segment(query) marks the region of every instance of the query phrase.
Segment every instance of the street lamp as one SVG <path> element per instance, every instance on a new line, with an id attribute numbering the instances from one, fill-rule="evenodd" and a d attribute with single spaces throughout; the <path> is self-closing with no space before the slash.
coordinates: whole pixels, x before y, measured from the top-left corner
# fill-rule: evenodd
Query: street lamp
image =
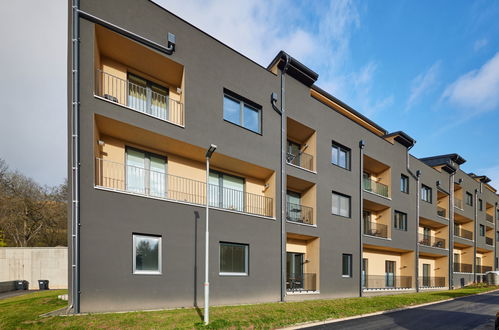
<path id="1" fill-rule="evenodd" d="M 217 147 L 215 144 L 211 144 L 206 153 L 206 190 L 205 194 L 206 198 L 206 217 L 205 240 L 205 271 L 204 294 L 204 323 L 207 324 L 209 323 L 209 178 L 210 160 Z"/>

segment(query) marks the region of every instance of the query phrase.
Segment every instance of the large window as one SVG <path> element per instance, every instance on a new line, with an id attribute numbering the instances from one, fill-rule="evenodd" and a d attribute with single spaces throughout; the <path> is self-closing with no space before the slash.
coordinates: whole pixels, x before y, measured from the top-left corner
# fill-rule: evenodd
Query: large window
<path id="1" fill-rule="evenodd" d="M 332 214 L 337 215 L 345 217 L 350 217 L 350 209 L 351 205 L 349 196 L 338 193 L 337 193 L 333 191 L 332 194 Z"/>
<path id="2" fill-rule="evenodd" d="M 342 257 L 342 276 L 345 277 L 352 277 L 352 255 L 350 254 L 343 254 Z"/>
<path id="3" fill-rule="evenodd" d="M 162 271 L 161 266 L 161 237 L 145 235 L 133 234 L 133 274 L 161 274 Z"/>
<path id="4" fill-rule="evenodd" d="M 394 228 L 405 231 L 407 231 L 407 214 L 402 212 L 396 211 L 394 213 Z"/>
<path id="5" fill-rule="evenodd" d="M 210 171 L 209 179 L 210 201 L 211 206 L 240 211 L 244 211 L 244 179 L 242 178 L 219 172 L 215 171 Z"/>
<path id="6" fill-rule="evenodd" d="M 248 129 L 257 133 L 261 133 L 261 107 L 232 93 L 225 91 L 223 107 L 224 115 L 224 119 L 228 121 Z"/>
<path id="7" fill-rule="evenodd" d="M 126 190 L 132 192 L 160 197 L 167 197 L 166 194 L 167 189 L 166 186 L 167 179 L 166 174 L 166 157 L 138 150 L 133 148 L 127 147 L 126 150 Z"/>
<path id="8" fill-rule="evenodd" d="M 168 89 L 137 76 L 129 73 L 128 76 L 128 106 L 138 111 L 144 112 L 153 116 L 166 120 L 168 119 L 168 108 L 169 100 L 168 102 L 169 91 Z"/>
<path id="9" fill-rule="evenodd" d="M 249 265 L 248 245 L 244 244 L 240 244 L 232 243 L 220 242 L 220 275 L 248 275 L 248 263 Z"/>
<path id="10" fill-rule="evenodd" d="M 400 185 L 400 191 L 408 194 L 409 192 L 409 177 L 403 174 L 401 174 Z"/>
<path id="11" fill-rule="evenodd" d="M 467 205 L 472 206 L 473 206 L 473 195 L 471 193 L 467 192 L 466 193 L 466 197 L 465 201 Z"/>
<path id="12" fill-rule="evenodd" d="M 334 142 L 332 142 L 332 163 L 338 166 L 346 169 L 350 169 L 350 149 L 340 145 Z"/>
<path id="13" fill-rule="evenodd" d="M 425 185 L 422 185 L 421 188 L 421 200 L 431 203 L 432 203 L 432 189 L 429 187 Z"/>

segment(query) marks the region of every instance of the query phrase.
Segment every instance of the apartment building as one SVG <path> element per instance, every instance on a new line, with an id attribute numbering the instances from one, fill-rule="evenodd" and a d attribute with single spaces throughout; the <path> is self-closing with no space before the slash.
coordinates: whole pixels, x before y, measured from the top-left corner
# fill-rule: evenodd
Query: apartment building
<path id="1" fill-rule="evenodd" d="M 461 171 L 460 167 L 465 161 L 458 153 L 418 159 L 409 154 L 416 141 L 404 132 L 387 131 L 315 84 L 319 75 L 283 51 L 265 68 L 152 2 L 125 0 L 73 0 L 70 6 L 69 129 L 68 134 L 71 199 L 70 233 L 70 303 L 75 312 L 117 311 L 203 305 L 206 203 L 210 213 L 209 246 L 211 302 L 218 305 L 358 296 L 382 292 L 400 292 L 454 288 L 481 280 L 485 272 L 497 269 L 496 247 L 499 198 L 487 177 Z M 217 146 L 207 171 L 205 155 L 211 143 Z"/>

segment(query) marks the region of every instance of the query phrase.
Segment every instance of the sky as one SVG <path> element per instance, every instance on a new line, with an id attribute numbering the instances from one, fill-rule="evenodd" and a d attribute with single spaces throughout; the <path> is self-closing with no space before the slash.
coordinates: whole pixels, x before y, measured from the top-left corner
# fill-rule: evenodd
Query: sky
<path id="1" fill-rule="evenodd" d="M 487 175 L 493 179 L 492 185 L 499 186 L 499 108 L 499 2 L 456 0 L 443 1 L 365 0 L 306 1 L 272 0 L 155 0 L 162 6 L 265 67 L 280 50 L 284 50 L 319 74 L 317 85 L 339 98 L 389 131 L 403 130 L 418 142 L 411 151 L 417 158 L 457 152 L 468 161 L 462 167 L 464 171 Z M 0 158 L 4 158 L 10 166 L 31 176 L 41 183 L 51 185 L 61 183 L 66 174 L 66 35 L 66 0 L 39 1 L 0 2 L 0 31 L 10 31 L 0 34 L 2 49 L 0 53 Z"/>

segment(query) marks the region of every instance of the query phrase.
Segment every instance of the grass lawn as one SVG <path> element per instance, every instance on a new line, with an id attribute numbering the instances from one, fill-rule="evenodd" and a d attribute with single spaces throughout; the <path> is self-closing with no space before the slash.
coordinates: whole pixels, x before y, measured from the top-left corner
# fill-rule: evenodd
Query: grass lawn
<path id="1" fill-rule="evenodd" d="M 301 302 L 275 303 L 211 308 L 210 317 L 212 321 L 207 328 L 211 329 L 242 328 L 250 328 L 267 329 L 287 326 L 298 323 L 345 317 L 368 313 L 469 295 L 499 288 L 479 286 L 448 291 L 440 291 L 382 296 L 366 298 L 351 298 L 328 300 L 317 300 Z M 203 328 L 201 313 L 192 308 L 150 312 L 139 312 L 69 316 L 38 317 L 39 315 L 66 306 L 66 302 L 59 300 L 56 296 L 67 292 L 60 290 L 38 292 L 16 297 L 0 300 L 0 329 L 33 328 L 69 328 L 76 329 L 99 328 L 127 328 L 138 329 L 149 328 L 182 329 Z"/>

